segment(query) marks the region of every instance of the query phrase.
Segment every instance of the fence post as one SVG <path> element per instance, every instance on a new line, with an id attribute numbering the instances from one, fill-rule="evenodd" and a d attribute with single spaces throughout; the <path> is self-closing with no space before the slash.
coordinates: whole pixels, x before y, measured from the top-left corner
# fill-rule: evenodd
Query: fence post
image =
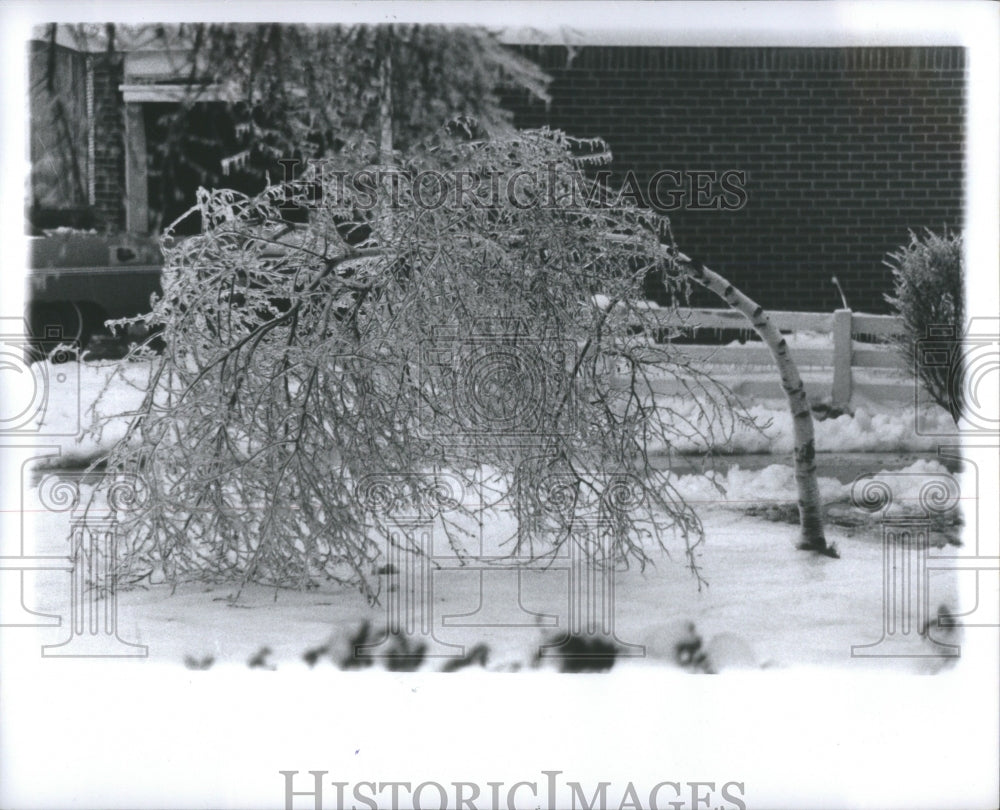
<path id="1" fill-rule="evenodd" d="M 833 312 L 834 369 L 833 382 L 831 394 L 832 406 L 839 408 L 846 408 L 850 402 L 852 390 L 851 366 L 852 360 L 852 311 L 848 309 L 838 309 Z"/>

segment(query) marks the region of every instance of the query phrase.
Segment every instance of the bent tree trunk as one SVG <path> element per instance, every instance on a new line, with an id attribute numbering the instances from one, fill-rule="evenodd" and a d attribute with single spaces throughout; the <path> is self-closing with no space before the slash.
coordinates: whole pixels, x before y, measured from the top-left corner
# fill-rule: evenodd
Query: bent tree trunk
<path id="1" fill-rule="evenodd" d="M 682 254 L 677 254 L 677 258 L 688 276 L 694 281 L 719 296 L 732 308 L 743 314 L 768 347 L 779 370 L 782 386 L 788 400 L 793 419 L 794 441 L 794 472 L 797 486 L 801 531 L 799 549 L 812 551 L 831 557 L 840 557 L 835 546 L 827 544 L 823 528 L 821 502 L 816 475 L 814 431 L 810 407 L 800 375 L 790 355 L 786 341 L 761 307 L 721 276 L 703 265 Z"/>

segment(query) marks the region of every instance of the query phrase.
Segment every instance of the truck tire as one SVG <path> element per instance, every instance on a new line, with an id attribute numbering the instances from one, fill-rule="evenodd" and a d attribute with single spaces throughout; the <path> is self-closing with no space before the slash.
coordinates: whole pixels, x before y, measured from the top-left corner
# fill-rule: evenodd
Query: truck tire
<path id="1" fill-rule="evenodd" d="M 29 362 L 47 358 L 53 349 L 60 343 L 75 344 L 78 353 L 89 339 L 86 328 L 85 319 L 79 307 L 69 302 L 46 302 L 30 305 L 28 313 L 28 324 L 30 331 L 28 338 L 29 348 Z M 72 357 L 73 353 L 61 352 L 53 358 L 55 362 L 64 362 Z"/>

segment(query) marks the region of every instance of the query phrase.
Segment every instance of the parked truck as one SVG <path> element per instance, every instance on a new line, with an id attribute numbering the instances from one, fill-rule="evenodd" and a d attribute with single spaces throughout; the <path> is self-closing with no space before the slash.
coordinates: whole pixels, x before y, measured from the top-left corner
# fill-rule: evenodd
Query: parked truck
<path id="1" fill-rule="evenodd" d="M 35 346 L 50 345 L 54 335 L 85 350 L 95 336 L 111 337 L 105 321 L 141 314 L 150 310 L 151 295 L 160 293 L 162 258 L 156 238 L 130 235 L 107 236 L 75 231 L 56 231 L 44 236 L 29 237 L 29 270 L 27 278 L 26 315 L 32 341 Z"/>

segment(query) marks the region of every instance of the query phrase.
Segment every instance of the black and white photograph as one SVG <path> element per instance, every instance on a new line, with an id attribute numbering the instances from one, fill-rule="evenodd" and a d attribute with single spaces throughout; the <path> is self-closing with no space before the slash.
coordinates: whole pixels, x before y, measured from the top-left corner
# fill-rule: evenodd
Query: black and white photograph
<path id="1" fill-rule="evenodd" d="M 1000 216 L 1000 6 L 984 2 L 317 2 L 281 3 L 10 3 L 0 10 L 3 39 L 3 238 L 0 595 L 0 808 L 626 809 L 995 808 L 1000 800 Z"/>

